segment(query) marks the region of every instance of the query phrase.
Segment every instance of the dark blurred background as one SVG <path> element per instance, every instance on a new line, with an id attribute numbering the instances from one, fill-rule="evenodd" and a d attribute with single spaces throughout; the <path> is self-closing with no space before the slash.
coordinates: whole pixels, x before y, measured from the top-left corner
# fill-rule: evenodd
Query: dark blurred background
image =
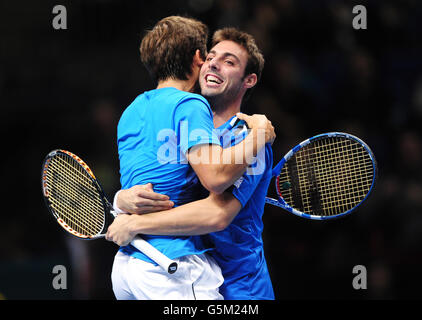
<path id="1" fill-rule="evenodd" d="M 118 0 L 61 1 L 0 1 L 0 86 L 2 153 L 0 170 L 4 189 L 0 225 L 0 299 L 114 299 L 109 273 L 117 247 L 103 240 L 88 242 L 68 237 L 49 215 L 42 199 L 40 183 L 41 164 L 46 154 L 56 148 L 68 149 L 87 161 L 110 197 L 119 189 L 119 170 L 116 142 L 116 126 L 121 113 L 137 95 L 155 87 L 139 59 L 138 46 L 144 31 L 165 16 L 177 14 L 193 16 L 205 22 L 212 32 L 225 25 L 238 27 L 254 35 L 266 58 L 263 78 L 244 108 L 245 113 L 266 113 L 277 129 L 277 139 L 273 146 L 275 162 L 295 144 L 315 134 L 331 131 L 342 131 L 357 135 L 369 144 L 375 153 L 379 167 L 379 181 L 371 197 L 356 213 L 343 219 L 327 222 L 307 221 L 267 205 L 265 212 L 265 251 L 277 299 L 393 299 L 420 298 L 422 258 L 422 139 L 419 123 L 422 118 L 422 4 L 417 0 L 386 1 L 296 0 L 254 1 L 224 0 L 146 1 Z M 368 17 L 367 30 L 353 30 L 353 5 L 365 5 Z M 364 265 L 368 273 L 367 290 L 355 290 L 352 286 L 354 265 Z M 65 265 L 69 282 L 66 290 L 53 290 L 54 265 Z M 67 30 L 55 30 L 52 26 L 54 5 L 65 5 L 67 12 Z"/>

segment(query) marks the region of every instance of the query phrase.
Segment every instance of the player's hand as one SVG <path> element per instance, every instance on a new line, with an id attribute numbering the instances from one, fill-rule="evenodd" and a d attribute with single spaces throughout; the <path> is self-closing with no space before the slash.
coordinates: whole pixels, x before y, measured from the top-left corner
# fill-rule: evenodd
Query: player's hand
<path id="1" fill-rule="evenodd" d="M 243 113 L 237 113 L 236 115 L 238 119 L 244 120 L 247 124 L 250 129 L 255 129 L 259 131 L 257 132 L 263 132 L 265 135 L 265 142 L 268 143 L 273 143 L 276 137 L 275 131 L 270 120 L 268 120 L 266 116 L 261 114 L 255 114 L 251 116 Z"/>
<path id="2" fill-rule="evenodd" d="M 132 223 L 133 216 L 126 214 L 119 214 L 114 220 L 112 224 L 108 228 L 105 238 L 106 240 L 111 241 L 115 243 L 120 246 L 124 246 L 129 244 L 137 234 L 132 234 L 130 227 Z"/>
<path id="3" fill-rule="evenodd" d="M 153 190 L 152 184 L 150 183 L 144 185 L 136 185 L 128 189 L 122 190 L 118 193 L 117 197 L 116 202 L 117 207 L 121 210 L 128 213 L 138 214 L 142 214 L 160 211 L 168 210 L 172 208 L 174 204 L 167 195 L 156 193 Z"/>

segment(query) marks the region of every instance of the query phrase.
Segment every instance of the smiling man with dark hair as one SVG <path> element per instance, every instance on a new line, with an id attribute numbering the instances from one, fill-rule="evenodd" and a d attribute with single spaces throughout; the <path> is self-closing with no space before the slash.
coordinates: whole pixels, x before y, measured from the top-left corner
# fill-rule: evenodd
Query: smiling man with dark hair
<path id="1" fill-rule="evenodd" d="M 222 148 L 219 138 L 213 130 L 213 113 L 206 99 L 200 95 L 194 93 L 206 50 L 207 30 L 204 24 L 194 19 L 172 16 L 161 20 L 143 38 L 140 49 L 142 60 L 154 79 L 158 81 L 156 89 L 142 93 L 123 112 L 118 125 L 118 147 L 120 163 L 121 185 L 125 189 L 151 182 L 156 192 L 168 195 L 176 207 L 204 197 L 202 184 L 213 196 L 206 198 L 214 200 L 242 176 L 248 165 L 248 160 L 254 157 L 267 143 L 275 139 L 274 128 L 264 115 L 243 116 L 252 131 L 236 147 Z M 149 234 L 142 237 L 170 259 L 177 259 L 179 266 L 177 274 L 171 276 L 141 252 L 122 239 L 122 234 L 129 230 L 126 236 L 136 234 L 138 225 L 136 218 L 143 218 L 136 215 L 119 215 L 109 228 L 106 238 L 122 246 L 115 257 L 112 274 L 113 289 L 117 299 L 222 299 L 219 288 L 223 281 L 220 268 L 209 254 L 211 248 L 202 237 L 195 234 Z M 174 157 L 163 163 L 159 157 L 162 141 L 158 138 L 163 131 L 172 133 L 167 137 L 174 152 L 169 152 Z M 223 206 L 220 213 L 226 216 L 233 211 L 235 204 Z M 198 155 L 210 155 L 209 161 L 192 161 Z M 255 84 L 251 82 L 244 85 L 243 91 Z M 213 207 L 221 205 L 223 201 L 216 201 Z M 185 135 L 190 139 L 181 139 Z"/>
<path id="2" fill-rule="evenodd" d="M 137 234 L 160 235 L 203 235 L 204 240 L 213 244 L 215 250 L 209 252 L 221 268 L 225 280 L 219 291 L 226 299 L 274 299 L 274 294 L 264 255 L 262 236 L 263 226 L 262 217 L 264 210 L 266 192 L 272 177 L 272 153 L 271 144 L 267 143 L 256 158 L 256 163 L 248 167 L 248 169 L 231 187 L 221 194 L 212 193 L 206 198 L 177 207 L 170 210 L 142 215 L 123 215 L 115 221 L 109 230 L 108 237 L 120 244 L 126 244 Z M 251 36 L 236 29 L 229 28 L 216 32 L 213 38 L 213 46 L 207 56 L 200 72 L 199 80 L 202 94 L 210 101 L 213 112 L 213 120 L 223 147 L 227 150 L 252 134 L 248 133 L 244 121 L 239 121 L 235 115 L 239 113 L 245 93 L 256 85 L 262 71 L 264 59 Z M 135 204 L 140 197 L 136 197 L 136 187 L 118 192 L 115 205 L 127 212 L 139 213 Z M 249 120 L 247 115 L 241 115 L 243 119 Z"/>

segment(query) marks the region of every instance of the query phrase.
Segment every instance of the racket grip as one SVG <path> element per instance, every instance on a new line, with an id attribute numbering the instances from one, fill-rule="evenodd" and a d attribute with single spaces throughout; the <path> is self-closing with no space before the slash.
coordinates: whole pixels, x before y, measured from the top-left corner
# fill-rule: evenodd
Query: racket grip
<path id="1" fill-rule="evenodd" d="M 177 262 L 170 259 L 154 247 L 149 243 L 141 238 L 142 237 L 137 236 L 132 240 L 131 245 L 132 245 L 143 253 L 159 265 L 170 274 L 176 273 L 178 266 Z"/>
<path id="2" fill-rule="evenodd" d="M 137 236 L 132 240 L 131 245 L 132 245 L 151 259 L 159 265 L 170 274 L 176 273 L 178 266 L 177 262 L 170 259 L 146 241 L 139 236 Z M 110 204 L 110 213 L 115 217 L 117 217 L 118 213 Z M 117 207 L 116 204 L 117 192 L 114 199 L 115 208 Z"/>

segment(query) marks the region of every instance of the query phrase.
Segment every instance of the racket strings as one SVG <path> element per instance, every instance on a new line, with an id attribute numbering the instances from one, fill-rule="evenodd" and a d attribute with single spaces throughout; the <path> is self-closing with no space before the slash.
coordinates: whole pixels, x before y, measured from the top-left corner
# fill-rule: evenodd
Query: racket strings
<path id="1" fill-rule="evenodd" d="M 337 137 L 333 137 L 315 141 L 302 149 L 287 162 L 278 179 L 278 187 L 279 193 L 289 205 L 302 212 L 326 216 L 335 215 L 350 210 L 362 201 L 371 188 L 374 174 L 372 160 L 363 146 L 353 140 Z M 282 189 L 286 182 L 297 187 Z M 296 193 L 300 193 L 299 197 Z"/>
<path id="2" fill-rule="evenodd" d="M 104 205 L 100 198 L 96 187 L 86 171 L 73 159 L 66 155 L 57 155 L 50 160 L 46 173 L 46 181 L 49 192 L 49 200 L 52 207 L 60 219 L 61 219 L 71 228 L 82 235 L 89 236 L 93 236 L 99 234 L 102 230 L 104 226 Z"/>
<path id="3" fill-rule="evenodd" d="M 328 159 L 324 159 L 325 154 L 320 158 L 319 164 L 326 161 L 331 164 L 330 170 L 326 170 L 322 166 L 319 177 L 326 180 L 321 183 L 321 194 L 326 198 L 322 201 L 325 205 L 324 209 L 330 214 L 335 214 L 349 210 L 362 201 L 366 194 L 369 190 L 372 183 L 372 178 L 368 179 L 369 175 L 372 171 L 372 162 L 367 163 L 371 167 L 365 166 L 366 152 L 360 144 L 354 143 L 350 140 L 342 140 L 332 144 L 333 148 Z M 330 172 L 325 176 L 325 171 Z M 318 142 L 316 147 L 318 150 Z M 320 154 L 317 149 L 317 154 Z"/>
<path id="4" fill-rule="evenodd" d="M 50 201 L 55 204 L 56 212 L 71 228 L 85 235 L 90 235 L 97 230 L 101 228 L 102 223 L 101 218 L 96 220 L 95 209 L 91 207 L 87 206 L 87 196 L 89 200 L 99 198 L 95 194 L 95 187 L 89 185 L 88 180 L 83 180 L 77 181 L 76 179 L 84 175 L 81 167 L 77 169 L 64 159 L 72 161 L 70 158 L 57 158 L 56 166 L 60 165 L 53 175 L 55 184 L 52 193 L 54 197 Z M 98 199 L 95 207 L 101 208 L 102 204 Z M 67 172 L 63 170 L 68 170 Z"/>
<path id="5" fill-rule="evenodd" d="M 53 171 L 53 182 L 55 183 L 51 193 L 50 201 L 55 204 L 56 213 L 75 230 L 83 234 L 89 234 L 89 230 L 94 229 L 99 226 L 99 223 L 89 215 L 84 213 L 79 209 L 84 207 L 84 194 L 91 198 L 94 194 L 92 191 L 90 192 L 89 185 L 86 185 L 88 181 L 81 180 L 82 184 L 74 179 L 84 172 L 79 172 L 67 162 L 63 159 L 57 157 L 54 164 L 58 170 Z M 97 205 L 102 205 L 98 201 Z M 67 172 L 63 170 L 69 170 Z"/>

